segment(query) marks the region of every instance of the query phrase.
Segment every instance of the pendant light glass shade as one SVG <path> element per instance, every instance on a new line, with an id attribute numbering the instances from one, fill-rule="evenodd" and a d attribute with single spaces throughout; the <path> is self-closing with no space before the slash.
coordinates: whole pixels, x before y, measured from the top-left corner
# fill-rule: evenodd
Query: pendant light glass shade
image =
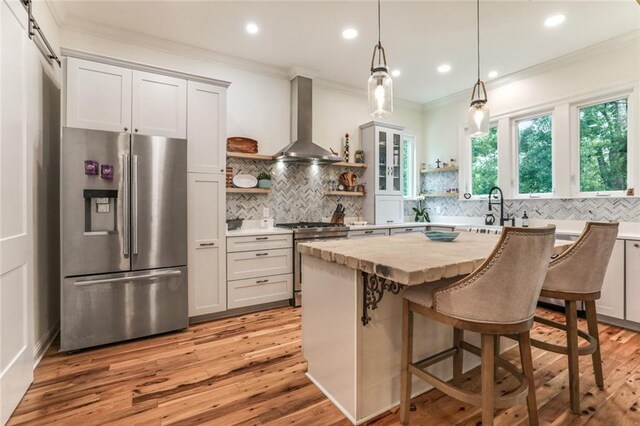
<path id="1" fill-rule="evenodd" d="M 368 80 L 368 86 L 367 88 L 368 94 L 369 114 L 375 118 L 379 118 L 391 115 L 393 111 L 393 82 L 389 72 L 389 69 L 386 58 L 386 54 L 380 40 L 380 0 L 378 0 L 378 41 L 374 48 L 371 63 L 371 75 Z"/>
<path id="2" fill-rule="evenodd" d="M 484 83 L 480 78 L 480 40 L 479 17 L 479 0 L 476 1 L 477 9 L 477 81 L 473 88 L 470 106 L 468 113 L 468 132 L 470 136 L 478 137 L 488 134 L 489 130 L 489 109 L 487 106 L 487 91 Z"/>
<path id="3" fill-rule="evenodd" d="M 379 118 L 391 115 L 393 111 L 393 83 L 387 67 L 380 67 L 374 69 L 368 80 L 368 91 L 369 111 L 370 115 L 376 118 Z"/>

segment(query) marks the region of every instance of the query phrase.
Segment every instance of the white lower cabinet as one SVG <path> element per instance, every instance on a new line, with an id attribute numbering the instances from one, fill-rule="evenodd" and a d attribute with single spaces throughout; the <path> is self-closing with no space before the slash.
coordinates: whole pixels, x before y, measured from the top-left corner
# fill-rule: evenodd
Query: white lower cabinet
<path id="1" fill-rule="evenodd" d="M 188 256 L 189 312 L 190 317 L 221 312 L 227 309 L 226 265 L 225 186 L 225 177 L 220 175 L 193 173 L 188 173 Z"/>
<path id="2" fill-rule="evenodd" d="M 291 299 L 293 295 L 293 242 L 291 234 L 261 235 L 231 237 L 227 238 L 227 297 L 229 309 L 246 307 Z"/>
<path id="3" fill-rule="evenodd" d="M 389 196 L 383 195 L 375 196 L 375 220 L 376 224 L 396 224 L 404 222 L 404 204 L 403 197 L 393 195 Z"/>
<path id="4" fill-rule="evenodd" d="M 363 238 L 372 237 L 389 236 L 389 228 L 384 229 L 380 229 L 360 230 L 348 231 L 348 239 Z"/>
<path id="5" fill-rule="evenodd" d="M 232 281 L 228 282 L 228 305 L 229 309 L 245 307 L 265 303 L 274 302 L 291 298 L 293 282 L 293 274 L 286 274 L 274 276 Z"/>
<path id="6" fill-rule="evenodd" d="M 416 227 L 396 228 L 391 228 L 390 231 L 390 236 L 394 236 L 412 233 L 421 233 L 425 231 L 426 227 L 427 226 L 414 226 Z"/>
<path id="7" fill-rule="evenodd" d="M 628 240 L 626 243 L 626 319 L 640 324 L 640 241 L 632 241 Z"/>
<path id="8" fill-rule="evenodd" d="M 617 240 L 614 246 L 605 277 L 600 299 L 596 301 L 596 309 L 598 314 L 622 320 L 625 318 L 624 308 L 625 310 L 625 240 Z"/>

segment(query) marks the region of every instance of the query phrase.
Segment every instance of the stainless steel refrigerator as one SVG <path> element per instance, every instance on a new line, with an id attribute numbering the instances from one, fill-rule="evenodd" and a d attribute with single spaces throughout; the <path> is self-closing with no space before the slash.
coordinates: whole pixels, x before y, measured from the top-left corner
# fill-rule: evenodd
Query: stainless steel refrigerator
<path id="1" fill-rule="evenodd" d="M 61 257 L 63 280 L 61 294 L 61 351 L 75 350 L 184 328 L 188 327 L 187 276 L 187 207 L 186 140 L 64 127 L 61 154 Z"/>

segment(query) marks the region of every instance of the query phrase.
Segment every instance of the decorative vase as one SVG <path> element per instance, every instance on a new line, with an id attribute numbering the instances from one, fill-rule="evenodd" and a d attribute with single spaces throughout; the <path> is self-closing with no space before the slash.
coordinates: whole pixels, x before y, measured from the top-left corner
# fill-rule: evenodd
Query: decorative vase
<path id="1" fill-rule="evenodd" d="M 270 189 L 272 186 L 272 181 L 267 179 L 262 179 L 258 181 L 258 188 L 266 189 Z"/>

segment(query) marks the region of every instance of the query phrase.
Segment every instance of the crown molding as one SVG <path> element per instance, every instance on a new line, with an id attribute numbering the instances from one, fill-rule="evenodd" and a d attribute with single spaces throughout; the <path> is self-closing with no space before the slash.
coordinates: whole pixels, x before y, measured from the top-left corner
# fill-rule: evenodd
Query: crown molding
<path id="1" fill-rule="evenodd" d="M 503 76 L 489 82 L 485 83 L 488 90 L 499 88 L 524 79 L 533 77 L 542 74 L 551 70 L 563 67 L 587 58 L 603 54 L 612 50 L 624 48 L 634 44 L 640 49 L 640 30 L 635 30 L 587 47 L 520 70 Z M 463 90 L 424 104 L 422 109 L 425 111 L 445 105 L 469 97 L 471 84 L 468 89 Z"/>

